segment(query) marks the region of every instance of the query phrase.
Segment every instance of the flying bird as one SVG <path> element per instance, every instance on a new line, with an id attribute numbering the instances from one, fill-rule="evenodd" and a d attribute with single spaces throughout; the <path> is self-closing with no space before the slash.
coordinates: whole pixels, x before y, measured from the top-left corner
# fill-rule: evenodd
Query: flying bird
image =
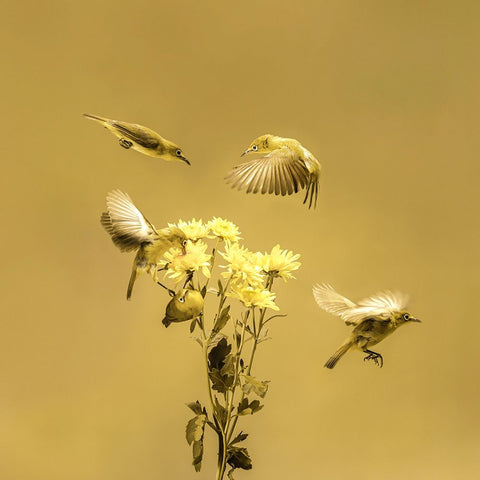
<path id="1" fill-rule="evenodd" d="M 260 153 L 264 155 L 234 167 L 225 178 L 226 182 L 239 190 L 245 189 L 247 193 L 275 194 L 285 196 L 306 188 L 303 204 L 308 203 L 309 208 L 316 206 L 318 194 L 321 166 L 318 160 L 304 147 L 297 140 L 266 134 L 255 139 L 241 156 L 251 153 Z"/>
<path id="2" fill-rule="evenodd" d="M 162 137 L 154 131 L 144 126 L 100 117 L 95 115 L 84 114 L 84 116 L 100 123 L 118 138 L 121 146 L 126 149 L 133 149 L 149 156 L 161 158 L 167 161 L 181 161 L 189 165 L 191 164 L 184 156 L 180 147 Z"/>
<path id="3" fill-rule="evenodd" d="M 323 366 L 332 369 L 343 355 L 351 349 L 358 349 L 368 354 L 363 360 L 372 360 L 378 366 L 383 367 L 383 356 L 369 349 L 380 342 L 402 325 L 412 322 L 420 322 L 420 320 L 414 317 L 407 310 L 408 297 L 404 294 L 387 291 L 372 296 L 355 303 L 344 297 L 337 292 L 328 284 L 320 284 L 313 287 L 313 295 L 319 307 L 328 312 L 341 317 L 347 325 L 355 326 L 352 333 Z"/>
<path id="4" fill-rule="evenodd" d="M 122 251 L 136 251 L 131 274 L 127 290 L 127 300 L 131 298 L 133 286 L 139 274 L 146 271 L 151 274 L 155 282 L 157 282 L 157 265 L 160 261 L 164 253 L 172 247 L 180 247 L 184 253 L 187 242 L 186 236 L 181 229 L 173 226 L 157 230 L 135 206 L 128 194 L 124 193 L 118 189 L 108 193 L 106 198 L 107 204 L 107 211 L 101 214 L 101 224 L 111 237 L 114 244 Z"/>

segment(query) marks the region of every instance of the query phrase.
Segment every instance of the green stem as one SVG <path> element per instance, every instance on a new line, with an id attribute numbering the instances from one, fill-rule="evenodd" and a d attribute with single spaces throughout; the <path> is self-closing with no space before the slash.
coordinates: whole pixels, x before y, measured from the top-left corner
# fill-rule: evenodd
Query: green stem
<path id="1" fill-rule="evenodd" d="M 242 324 L 242 330 L 240 343 L 237 350 L 236 355 L 235 372 L 235 376 L 232 390 L 230 396 L 230 400 L 228 404 L 227 413 L 227 419 L 225 428 L 225 432 L 228 432 L 231 421 L 232 420 L 231 415 L 233 408 L 233 404 L 236 391 L 237 383 L 238 385 L 239 370 L 241 355 L 243 349 L 245 333 L 246 329 L 246 322 L 249 316 L 250 310 L 248 310 L 244 320 Z"/>
<path id="2" fill-rule="evenodd" d="M 251 373 L 253 362 L 257 347 L 260 334 L 264 325 L 264 319 L 266 312 L 266 308 L 261 310 L 258 328 L 257 332 L 254 311 L 253 312 L 253 322 L 254 340 L 247 369 L 247 375 L 250 375 Z M 238 420 L 238 416 L 235 416 L 231 424 L 230 429 L 227 433 L 227 444 L 229 443 L 234 433 Z M 268 277 L 265 286 L 270 292 L 273 285 L 274 277 Z M 242 402 L 246 395 L 242 392 L 240 402 Z"/>
<path id="3" fill-rule="evenodd" d="M 218 249 L 219 239 L 220 238 L 217 238 L 215 246 L 213 249 L 211 259 L 210 273 L 212 274 L 215 263 L 216 255 Z M 205 284 L 205 289 L 209 288 L 208 287 L 208 285 L 212 275 L 210 275 L 210 278 L 207 278 L 207 280 Z"/>
<path id="4" fill-rule="evenodd" d="M 201 328 L 203 343 L 203 349 L 206 371 L 207 388 L 212 411 L 212 417 L 215 421 L 216 425 L 217 423 L 216 418 L 212 391 L 210 381 L 208 363 L 208 343 L 203 322 L 203 319 L 200 324 Z"/>

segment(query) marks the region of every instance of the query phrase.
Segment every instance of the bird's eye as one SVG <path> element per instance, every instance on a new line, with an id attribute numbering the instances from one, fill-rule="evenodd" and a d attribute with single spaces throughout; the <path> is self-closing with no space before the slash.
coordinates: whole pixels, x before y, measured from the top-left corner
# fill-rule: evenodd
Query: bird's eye
<path id="1" fill-rule="evenodd" d="M 184 303 L 185 299 L 185 297 L 179 297 L 178 299 L 180 303 Z"/>
<path id="2" fill-rule="evenodd" d="M 182 243 L 183 246 L 186 246 L 187 244 L 187 240 L 183 240 Z"/>
<path id="3" fill-rule="evenodd" d="M 253 145 L 252 148 L 253 151 L 257 151 L 258 150 L 258 146 L 257 145 Z"/>
<path id="4" fill-rule="evenodd" d="M 407 321 L 408 321 L 410 317 L 408 313 L 405 313 L 403 316 L 404 320 Z"/>
<path id="5" fill-rule="evenodd" d="M 180 157 L 181 155 L 182 157 L 182 153 L 180 149 L 177 149 L 176 151 L 176 155 Z"/>

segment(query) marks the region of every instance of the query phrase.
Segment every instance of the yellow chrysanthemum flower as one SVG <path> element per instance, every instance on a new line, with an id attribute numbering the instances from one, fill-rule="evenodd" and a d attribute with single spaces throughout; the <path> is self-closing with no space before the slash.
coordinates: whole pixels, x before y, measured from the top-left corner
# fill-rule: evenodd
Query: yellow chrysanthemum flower
<path id="1" fill-rule="evenodd" d="M 221 268 L 226 268 L 226 272 L 222 272 L 222 276 L 226 278 L 230 278 L 232 282 L 244 286 L 252 285 L 254 286 L 263 284 L 264 279 L 259 266 L 252 262 L 253 254 L 246 248 L 241 246 L 237 243 L 227 243 L 225 246 L 225 252 L 219 252 L 222 257 L 229 263 Z"/>
<path id="2" fill-rule="evenodd" d="M 214 217 L 211 221 L 207 223 L 207 227 L 215 236 L 227 242 L 237 242 L 240 238 L 240 232 L 237 226 L 233 223 L 227 220 L 221 219 L 223 218 Z"/>
<path id="3" fill-rule="evenodd" d="M 300 255 L 287 250 L 282 250 L 278 244 L 273 247 L 270 253 L 261 254 L 259 251 L 255 254 L 255 263 L 264 273 L 273 277 L 280 277 L 285 281 L 290 278 L 296 278 L 291 274 L 301 266 L 301 263 L 297 261 L 300 257 Z"/>
<path id="4" fill-rule="evenodd" d="M 234 284 L 227 296 L 238 299 L 247 307 L 269 308 L 273 310 L 279 310 L 279 307 L 274 302 L 275 298 L 275 294 L 267 290 L 250 286 L 242 287 Z"/>
<path id="5" fill-rule="evenodd" d="M 200 240 L 193 242 L 189 239 L 186 246 L 186 254 L 182 255 L 182 251 L 177 248 L 173 248 L 164 254 L 164 259 L 160 264 L 160 266 L 168 265 L 165 275 L 178 283 L 195 272 L 200 271 L 205 277 L 210 278 L 211 274 L 210 269 L 210 265 L 211 255 L 205 253 L 208 247 L 206 243 Z"/>
<path id="6" fill-rule="evenodd" d="M 177 224 L 169 224 L 169 226 L 176 226 L 182 230 L 185 234 L 189 240 L 195 241 L 199 239 L 207 237 L 210 231 L 207 224 L 204 224 L 202 220 L 198 220 L 198 222 L 195 218 L 188 222 L 181 220 L 180 218 Z"/>

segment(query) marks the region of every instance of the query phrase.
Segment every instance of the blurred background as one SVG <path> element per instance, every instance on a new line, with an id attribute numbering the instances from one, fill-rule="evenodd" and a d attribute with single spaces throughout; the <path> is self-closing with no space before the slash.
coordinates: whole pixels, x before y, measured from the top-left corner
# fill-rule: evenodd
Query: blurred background
<path id="1" fill-rule="evenodd" d="M 477 309 L 480 223 L 478 214 L 480 71 L 478 55 L 480 3 L 473 1 L 258 1 L 228 2 L 64 1 L 11 3 L 4 7 L 0 36 L 3 47 L 1 84 L 3 112 L 1 126 L 3 246 L 0 413 L 0 478 L 8 480 L 215 478 L 216 439 L 208 433 L 202 473 L 195 474 L 183 430 L 191 414 L 184 403 L 207 399 L 199 349 L 184 324 L 165 329 L 161 324 L 167 296 L 144 275 L 137 282 L 131 303 L 124 299 L 133 256 L 119 253 L 99 223 L 107 192 L 115 187 L 126 191 L 154 224 L 218 216 L 236 222 L 249 249 L 265 251 L 277 244 L 301 254 L 302 267 L 293 281 L 279 285 L 277 303 L 288 317 L 278 319 L 269 330 L 273 340 L 260 346 L 254 375 L 272 381 L 262 412 L 242 420 L 254 466 L 251 472 L 236 472 L 236 478 L 421 479 L 476 478 L 479 474 L 479 325 Z M 287 198 L 249 195 L 229 189 L 222 179 L 252 140 L 265 132 L 297 138 L 322 161 L 323 171 L 318 208 L 311 212 L 301 204 L 303 194 Z M 363 362 L 360 352 L 349 353 L 332 372 L 322 366 L 350 331 L 340 320 L 318 309 L 310 292 L 314 282 L 328 282 L 354 301 L 386 288 L 410 293 L 412 313 L 424 322 L 403 328 L 377 347 L 386 360 L 383 370 Z M 122 149 L 110 133 L 81 116 L 85 112 L 145 125 L 180 145 L 193 165 L 173 164 Z"/>

